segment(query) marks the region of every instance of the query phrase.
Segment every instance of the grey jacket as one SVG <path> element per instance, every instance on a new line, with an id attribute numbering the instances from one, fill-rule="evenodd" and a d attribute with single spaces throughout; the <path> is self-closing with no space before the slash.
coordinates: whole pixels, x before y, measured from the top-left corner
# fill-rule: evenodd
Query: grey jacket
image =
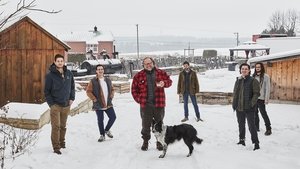
<path id="1" fill-rule="evenodd" d="M 270 79 L 269 75 L 265 74 L 264 75 L 262 81 L 263 82 L 260 82 L 260 78 L 259 76 L 255 76 L 255 80 L 256 79 L 259 81 L 260 85 L 260 95 L 258 99 L 263 100 L 265 100 L 265 102 L 269 102 L 270 94 Z"/>

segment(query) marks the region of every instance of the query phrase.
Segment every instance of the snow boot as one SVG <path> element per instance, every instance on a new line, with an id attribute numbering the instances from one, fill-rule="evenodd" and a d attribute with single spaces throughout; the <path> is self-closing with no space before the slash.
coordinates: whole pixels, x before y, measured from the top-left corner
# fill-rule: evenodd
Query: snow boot
<path id="1" fill-rule="evenodd" d="M 55 151 L 54 149 L 54 153 L 59 154 L 57 155 L 61 155 L 62 154 L 60 150 L 56 149 Z"/>
<path id="2" fill-rule="evenodd" d="M 254 151 L 260 149 L 259 143 L 255 143 L 254 146 L 253 152 Z"/>
<path id="3" fill-rule="evenodd" d="M 245 140 L 244 139 L 240 139 L 240 141 L 236 144 L 240 145 L 240 144 L 244 146 L 245 146 Z"/>
<path id="4" fill-rule="evenodd" d="M 265 133 L 263 133 L 267 136 L 271 135 L 272 133 L 271 129 L 267 129 Z"/>

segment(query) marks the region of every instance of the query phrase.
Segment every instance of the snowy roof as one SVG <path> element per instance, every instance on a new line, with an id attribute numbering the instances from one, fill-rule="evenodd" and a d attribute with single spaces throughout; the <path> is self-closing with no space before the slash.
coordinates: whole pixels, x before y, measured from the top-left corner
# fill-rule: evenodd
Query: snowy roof
<path id="1" fill-rule="evenodd" d="M 246 41 L 242 43 L 244 44 L 242 45 L 246 45 L 249 44 L 247 45 L 257 44 L 257 42 L 251 41 Z"/>
<path id="2" fill-rule="evenodd" d="M 87 62 L 92 65 L 97 65 L 99 64 L 104 65 L 117 64 L 121 64 L 121 61 L 118 59 L 104 59 L 106 60 L 102 59 L 97 59 L 99 60 L 86 60 L 83 62 Z"/>
<path id="3" fill-rule="evenodd" d="M 288 52 L 282 52 L 274 54 L 261 56 L 259 57 L 255 57 L 248 60 L 249 65 L 251 63 L 261 62 L 265 61 L 276 60 L 292 57 L 300 57 L 300 49 L 296 49 L 298 50 L 286 51 Z"/>
<path id="4" fill-rule="evenodd" d="M 89 31 L 85 32 L 72 32 L 68 34 L 62 34 L 57 36 L 64 41 L 84 41 L 88 44 L 98 44 L 99 41 L 114 41 L 114 38 L 111 32 L 101 31 Z"/>

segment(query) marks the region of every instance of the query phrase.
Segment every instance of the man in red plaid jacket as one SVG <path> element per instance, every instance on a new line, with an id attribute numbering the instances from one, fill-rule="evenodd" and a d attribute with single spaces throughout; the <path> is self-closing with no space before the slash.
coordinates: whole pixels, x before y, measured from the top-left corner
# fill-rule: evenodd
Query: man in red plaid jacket
<path id="1" fill-rule="evenodd" d="M 140 112 L 142 120 L 142 129 L 141 133 L 144 141 L 141 148 L 144 152 L 148 150 L 148 142 L 151 137 L 150 130 L 153 119 L 158 122 L 163 120 L 165 112 L 164 110 L 165 104 L 165 93 L 164 88 L 168 88 L 172 85 L 172 81 L 165 71 L 162 70 L 155 67 L 155 64 L 153 59 L 149 57 L 145 57 L 143 61 L 143 65 L 144 69 L 137 73 L 133 78 L 131 89 L 132 96 L 136 102 L 140 104 Z M 158 141 L 156 144 L 158 150 L 162 150 L 162 146 Z"/>

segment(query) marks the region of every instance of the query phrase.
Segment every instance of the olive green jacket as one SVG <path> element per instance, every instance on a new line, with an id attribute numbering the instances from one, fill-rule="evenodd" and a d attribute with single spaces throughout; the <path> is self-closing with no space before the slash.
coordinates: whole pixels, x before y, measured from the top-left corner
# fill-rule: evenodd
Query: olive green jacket
<path id="1" fill-rule="evenodd" d="M 232 104 L 233 110 L 243 111 L 245 110 L 254 109 L 255 104 L 256 105 L 258 98 L 260 95 L 260 86 L 258 81 L 254 78 L 250 76 L 246 76 L 245 78 L 241 77 L 238 77 L 235 83 L 233 94 L 233 102 Z"/>

